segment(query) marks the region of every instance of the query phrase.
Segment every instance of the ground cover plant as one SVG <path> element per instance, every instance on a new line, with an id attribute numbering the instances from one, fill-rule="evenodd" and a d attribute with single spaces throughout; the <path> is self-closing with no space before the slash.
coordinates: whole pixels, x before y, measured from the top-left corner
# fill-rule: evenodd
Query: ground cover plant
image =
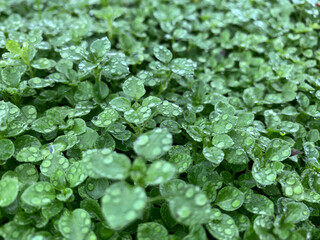
<path id="1" fill-rule="evenodd" d="M 124 240 L 204 240 L 208 239 L 229 240 L 320 239 L 320 165 L 319 161 L 320 93 L 319 6 L 315 0 L 169 0 L 0 0 L 0 238 L 8 240 L 93 240 L 97 239 Z"/>

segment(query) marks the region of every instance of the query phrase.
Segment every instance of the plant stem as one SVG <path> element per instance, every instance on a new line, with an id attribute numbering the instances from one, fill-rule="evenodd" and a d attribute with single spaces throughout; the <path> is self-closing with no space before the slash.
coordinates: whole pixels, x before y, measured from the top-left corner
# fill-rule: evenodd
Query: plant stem
<path id="1" fill-rule="evenodd" d="M 172 76 L 172 72 L 170 70 L 170 72 L 167 76 L 165 80 L 160 86 L 159 93 L 158 91 L 157 97 L 158 97 L 166 90 L 168 86 Z"/>
<path id="2" fill-rule="evenodd" d="M 158 115 L 158 111 L 156 109 L 149 117 L 145 122 L 146 123 L 152 119 L 157 113 Z M 138 130 L 140 130 L 139 135 L 142 133 L 143 133 L 144 129 L 146 125 L 144 124 L 142 128 L 140 129 Z"/>
<path id="3" fill-rule="evenodd" d="M 158 197 L 149 198 L 148 201 L 150 203 L 155 201 L 164 200 L 165 200 L 165 197 L 163 196 L 156 196 Z"/>
<path id="4" fill-rule="evenodd" d="M 40 0 L 36 0 L 38 13 L 38 16 L 40 20 L 42 19 L 42 15 L 40 3 Z"/>
<path id="5" fill-rule="evenodd" d="M 139 135 L 138 131 L 136 127 L 133 127 L 135 126 L 124 118 L 122 116 L 121 119 L 127 123 L 134 131 L 136 135 Z"/>
<path id="6" fill-rule="evenodd" d="M 109 17 L 107 21 L 108 27 L 108 37 L 111 43 L 113 36 L 112 21 Z"/>
<path id="7" fill-rule="evenodd" d="M 30 75 L 31 78 L 35 77 L 35 73 L 33 72 L 30 62 L 27 63 L 27 64 Z"/>

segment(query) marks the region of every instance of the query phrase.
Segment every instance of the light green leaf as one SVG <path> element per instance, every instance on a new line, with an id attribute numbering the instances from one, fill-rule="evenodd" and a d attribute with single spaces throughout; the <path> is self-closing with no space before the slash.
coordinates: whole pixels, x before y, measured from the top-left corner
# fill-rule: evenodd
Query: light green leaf
<path id="1" fill-rule="evenodd" d="M 103 37 L 105 38 L 98 39 L 91 43 L 90 48 L 91 53 L 98 59 L 96 60 L 104 59 L 102 58 L 106 57 L 107 52 L 110 50 L 111 44 L 108 38 L 107 37 Z"/>
<path id="2" fill-rule="evenodd" d="M 177 105 L 173 103 L 171 103 L 166 100 L 162 102 L 162 104 L 157 107 L 159 113 L 165 116 L 170 117 L 176 117 L 182 114 L 182 109 Z"/>
<path id="3" fill-rule="evenodd" d="M 140 217 L 146 205 L 147 198 L 143 188 L 136 186 L 134 187 L 124 182 L 119 182 L 113 184 L 107 188 L 104 196 L 102 199 L 101 204 L 102 212 L 105 218 L 112 229 L 118 230 L 123 228 L 135 220 Z"/>
<path id="4" fill-rule="evenodd" d="M 121 97 L 117 97 L 113 99 L 110 102 L 110 104 L 115 110 L 124 112 L 128 111 L 131 107 L 131 103 L 127 98 Z"/>
<path id="5" fill-rule="evenodd" d="M 7 177 L 1 180 L 0 181 L 0 207 L 6 207 L 13 203 L 17 196 L 19 191 L 19 183 L 17 178 L 13 178 Z"/>
<path id="6" fill-rule="evenodd" d="M 226 114 L 222 114 L 224 115 L 217 115 L 212 122 L 213 132 L 217 134 L 222 134 L 230 132 L 235 126 L 237 121 L 237 119 L 235 116 Z"/>
<path id="7" fill-rule="evenodd" d="M 291 144 L 288 142 L 281 139 L 272 139 L 272 141 L 270 142 L 265 154 L 265 158 L 272 161 L 282 161 L 289 157 L 291 153 Z"/>
<path id="8" fill-rule="evenodd" d="M 20 54 L 21 49 L 19 44 L 16 41 L 12 40 L 7 40 L 5 45 L 7 50 L 14 54 Z"/>
<path id="9" fill-rule="evenodd" d="M 224 157 L 224 153 L 220 148 L 216 147 L 207 147 L 203 148 L 203 154 L 206 159 L 211 162 L 216 166 L 217 166 L 223 161 Z"/>
<path id="10" fill-rule="evenodd" d="M 132 76 L 125 81 L 122 86 L 123 92 L 128 96 L 136 100 L 140 99 L 146 92 L 143 83 L 140 79 L 137 78 Z"/>
<path id="11" fill-rule="evenodd" d="M 139 125 L 147 121 L 151 115 L 151 109 L 147 107 L 142 106 L 135 110 L 133 109 L 131 109 L 125 112 L 124 115 L 125 119 L 129 122 L 133 123 L 137 125 Z"/>
<path id="12" fill-rule="evenodd" d="M 117 180 L 125 179 L 129 175 L 129 171 L 131 167 L 131 161 L 126 155 L 114 152 L 111 153 L 109 149 L 96 149 L 92 150 L 89 150 L 84 153 L 84 161 L 88 161 L 92 164 L 91 169 L 94 173 L 100 177 L 112 179 Z"/>
<path id="13" fill-rule="evenodd" d="M 168 232 L 166 228 L 162 225 L 158 223 L 154 222 L 150 222 L 146 223 L 143 223 L 138 225 L 138 229 L 137 236 L 138 240 L 158 239 L 163 239 L 163 240 L 167 239 L 168 235 Z"/>
<path id="14" fill-rule="evenodd" d="M 130 72 L 129 73 L 129 68 L 125 59 L 124 55 L 120 57 L 118 57 L 111 55 L 111 59 L 108 62 L 103 68 L 102 74 L 108 79 L 113 80 L 117 80 L 125 78 Z"/>
<path id="15" fill-rule="evenodd" d="M 54 152 L 54 153 L 47 156 L 42 162 L 40 166 L 41 173 L 46 176 L 49 177 L 56 171 L 59 170 L 65 171 L 67 170 L 69 166 L 69 162 L 67 158 L 66 158 L 62 155 L 60 153 Z"/>
<path id="16" fill-rule="evenodd" d="M 32 146 L 30 147 L 26 147 L 20 150 L 16 157 L 17 161 L 22 162 L 37 162 L 42 160 L 43 159 L 43 155 L 41 153 L 40 149 Z"/>
<path id="17" fill-rule="evenodd" d="M 146 184 L 151 185 L 157 185 L 166 182 L 171 179 L 174 175 L 175 173 L 175 169 L 173 165 L 168 162 L 161 160 L 160 160 L 152 163 L 149 167 L 146 174 L 145 180 Z"/>
<path id="18" fill-rule="evenodd" d="M 50 69 L 55 66 L 55 61 L 50 59 L 44 58 L 40 58 L 38 59 L 33 61 L 32 63 L 32 67 L 36 69 Z"/>
<path id="19" fill-rule="evenodd" d="M 0 142 L 0 160 L 6 160 L 10 158 L 14 153 L 15 149 L 14 145 L 11 140 L 7 139 L 1 139 Z"/>
<path id="20" fill-rule="evenodd" d="M 162 100 L 160 98 L 153 96 L 149 96 L 145 98 L 144 98 L 142 102 L 142 106 L 144 106 L 150 108 L 158 106 L 162 103 Z"/>
<path id="21" fill-rule="evenodd" d="M 172 60 L 171 64 L 170 62 L 172 72 L 181 76 L 188 77 L 192 77 L 197 66 L 197 64 L 191 60 L 190 59 L 182 58 L 177 58 L 173 60 Z"/>
<path id="22" fill-rule="evenodd" d="M 2 81 L 7 85 L 14 88 L 18 88 L 21 78 L 21 77 L 24 73 L 27 67 L 19 65 L 21 66 L 7 67 L 3 68 L 1 71 L 1 73 Z"/>
<path id="23" fill-rule="evenodd" d="M 141 135 L 140 135 L 134 143 L 134 151 L 139 155 L 145 158 L 150 161 L 160 157 L 170 150 L 172 143 L 172 135 L 165 129 L 157 128 L 153 130 L 152 130 Z"/>
<path id="24" fill-rule="evenodd" d="M 55 131 L 57 127 L 54 121 L 48 117 L 43 117 L 39 118 L 33 122 L 31 128 L 35 131 L 41 133 L 49 133 Z"/>
<path id="25" fill-rule="evenodd" d="M 38 182 L 32 185 L 31 185 L 22 193 L 21 198 L 25 203 L 31 206 L 37 207 L 41 207 L 46 205 L 50 203 L 54 200 L 56 195 L 54 189 L 50 183 L 46 182 Z"/>
<path id="26" fill-rule="evenodd" d="M 226 159 L 228 163 L 233 164 L 239 164 L 237 165 L 245 164 L 249 162 L 249 160 L 245 151 L 241 148 L 231 148 L 226 150 L 225 151 L 225 159 Z"/>
<path id="27" fill-rule="evenodd" d="M 230 186 L 227 186 L 223 188 L 218 192 L 217 200 L 216 198 L 216 204 L 222 209 L 226 211 L 233 211 L 241 207 L 244 201 L 244 194 L 238 189 L 234 187 Z"/>
<path id="28" fill-rule="evenodd" d="M 265 196 L 260 194 L 253 194 L 255 193 L 247 195 L 245 200 L 244 207 L 250 212 L 254 214 L 258 214 L 262 215 L 273 216 L 274 214 L 274 203 L 269 199 Z"/>
<path id="29" fill-rule="evenodd" d="M 189 184 L 185 185 L 179 185 L 173 195 L 168 198 L 170 211 L 172 216 L 176 221 L 186 225 L 192 225 L 199 224 L 208 223 L 212 217 L 210 204 L 205 194 L 201 191 L 199 187 Z"/>
<path id="30" fill-rule="evenodd" d="M 91 229 L 91 221 L 90 216 L 88 212 L 82 209 L 75 209 L 70 213 L 66 213 L 60 217 L 58 224 L 59 230 L 64 237 L 69 240 L 77 239 L 81 240 L 85 240 L 87 235 Z"/>
<path id="31" fill-rule="evenodd" d="M 206 223 L 206 227 L 212 236 L 219 240 L 229 240 L 238 239 L 239 235 L 239 232 L 237 227 L 232 217 L 231 217 L 226 214 L 222 214 L 222 219 L 217 221 L 215 220 L 207 224 Z"/>
<path id="32" fill-rule="evenodd" d="M 110 125 L 118 119 L 119 115 L 117 111 L 111 108 L 105 108 L 103 112 L 102 112 L 97 116 L 95 116 L 92 120 L 92 122 L 95 126 L 100 127 L 106 127 Z"/>
<path id="33" fill-rule="evenodd" d="M 85 168 L 85 164 L 83 161 L 79 161 L 77 162 L 73 162 L 69 167 L 66 173 L 66 178 L 69 183 L 70 187 L 74 187 L 77 186 L 86 180 L 87 176 L 87 172 Z"/>
<path id="34" fill-rule="evenodd" d="M 226 134 L 217 134 L 213 136 L 212 140 L 212 144 L 217 147 L 221 149 L 226 149 L 231 147 L 235 144 L 234 143 L 231 137 Z"/>
<path id="35" fill-rule="evenodd" d="M 153 48 L 153 52 L 156 58 L 162 62 L 164 63 L 168 63 L 170 62 L 172 58 L 172 54 L 170 50 L 163 46 L 156 46 Z"/>

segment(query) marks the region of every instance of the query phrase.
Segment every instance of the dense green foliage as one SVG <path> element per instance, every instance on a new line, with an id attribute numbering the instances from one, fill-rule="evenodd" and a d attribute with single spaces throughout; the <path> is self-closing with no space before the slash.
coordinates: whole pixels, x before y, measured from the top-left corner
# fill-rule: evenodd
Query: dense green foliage
<path id="1" fill-rule="evenodd" d="M 320 126 L 320 91 L 319 8 L 314 0 L 93 0 L 0 0 L 0 238 L 7 240 L 121 240 L 204 240 L 208 239 L 235 240 L 320 239 L 320 164 L 319 160 Z"/>

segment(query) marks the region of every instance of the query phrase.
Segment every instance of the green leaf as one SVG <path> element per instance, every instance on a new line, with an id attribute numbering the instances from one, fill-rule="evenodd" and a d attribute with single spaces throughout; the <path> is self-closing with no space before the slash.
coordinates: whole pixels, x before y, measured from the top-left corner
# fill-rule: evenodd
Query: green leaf
<path id="1" fill-rule="evenodd" d="M 124 112 L 128 111 L 131 107 L 131 102 L 127 98 L 121 97 L 117 97 L 113 99 L 110 102 L 110 104 L 115 110 Z"/>
<path id="2" fill-rule="evenodd" d="M 92 120 L 92 122 L 95 126 L 100 127 L 106 127 L 110 125 L 118 119 L 119 115 L 117 111 L 111 108 L 105 108 L 103 112 L 102 112 L 97 116 L 95 116 Z"/>
<path id="3" fill-rule="evenodd" d="M 17 179 L 18 178 L 12 178 L 8 177 L 1 180 L 0 181 L 0 207 L 6 207 L 8 206 L 15 201 L 19 192 L 19 183 Z"/>
<path id="4" fill-rule="evenodd" d="M 156 46 L 153 48 L 153 52 L 156 58 L 160 61 L 164 63 L 168 63 L 170 62 L 172 58 L 172 54 L 170 50 L 163 46 Z"/>
<path id="5" fill-rule="evenodd" d="M 181 76 L 188 77 L 192 77 L 197 66 L 197 64 L 191 60 L 190 59 L 182 58 L 177 58 L 173 60 L 172 60 L 171 64 L 170 62 L 172 72 Z"/>
<path id="6" fill-rule="evenodd" d="M 281 187 L 282 185 L 282 190 L 284 195 L 295 200 L 303 200 L 304 187 L 298 178 L 298 177 L 296 173 L 290 173 L 286 171 L 282 175 L 280 181 Z"/>
<path id="7" fill-rule="evenodd" d="M 16 41 L 12 40 L 7 40 L 5 44 L 7 50 L 14 54 L 18 54 L 16 55 L 20 54 L 21 48 L 20 50 L 20 46 Z"/>
<path id="8" fill-rule="evenodd" d="M 140 99 L 146 92 L 143 83 L 140 79 L 137 78 L 132 76 L 125 81 L 122 86 L 123 91 L 127 96 L 132 98 L 136 100 Z"/>
<path id="9" fill-rule="evenodd" d="M 237 121 L 237 119 L 235 116 L 226 114 L 222 114 L 224 115 L 217 115 L 212 122 L 213 132 L 217 134 L 222 134 L 230 132 L 235 126 Z"/>
<path id="10" fill-rule="evenodd" d="M 157 107 L 159 113 L 165 116 L 170 117 L 176 117 L 182 114 L 182 110 L 178 105 L 171 103 L 166 100 L 162 102 L 162 104 Z"/>
<path id="11" fill-rule="evenodd" d="M 0 160 L 6 160 L 10 158 L 14 153 L 15 149 L 14 145 L 11 140 L 7 139 L 1 139 L 0 142 Z"/>
<path id="12" fill-rule="evenodd" d="M 90 50 L 93 55 L 95 56 L 98 61 L 103 58 L 106 57 L 107 52 L 110 50 L 111 44 L 108 38 L 107 37 L 103 37 L 105 38 L 98 39 L 92 42 L 90 46 Z"/>
<path id="13" fill-rule="evenodd" d="M 44 58 L 40 58 L 38 59 L 33 61 L 32 63 L 32 67 L 36 69 L 50 69 L 54 67 L 55 65 L 55 61 L 50 59 Z"/>
<path id="14" fill-rule="evenodd" d="M 220 101 L 216 104 L 215 105 L 215 111 L 219 114 L 223 114 L 234 115 L 236 111 L 235 112 L 235 108 L 231 105 L 227 103 Z"/>
<path id="15" fill-rule="evenodd" d="M 220 149 L 216 147 L 207 147 L 203 148 L 203 154 L 206 159 L 211 162 L 216 166 L 217 166 L 223 161 L 224 157 L 224 152 Z"/>
<path id="16" fill-rule="evenodd" d="M 274 214 L 274 203 L 269 199 L 265 196 L 260 194 L 249 194 L 246 198 L 245 200 L 244 207 L 250 212 L 254 214 L 258 214 L 262 215 L 273 216 Z"/>
<path id="17" fill-rule="evenodd" d="M 40 181 L 30 186 L 23 192 L 21 196 L 21 200 L 27 204 L 34 207 L 41 207 L 46 205 L 50 203 L 54 200 L 56 196 L 55 191 L 51 184 L 47 182 Z"/>
<path id="18" fill-rule="evenodd" d="M 110 149 L 96 149 L 92 150 L 89 150 L 85 152 L 83 156 L 85 162 L 90 162 L 90 171 L 91 169 L 96 176 L 117 180 L 125 179 L 129 175 L 129 171 L 131 167 L 131 162 L 129 158 L 125 155 L 110 151 Z"/>
<path id="19" fill-rule="evenodd" d="M 74 187 L 77 186 L 86 180 L 87 176 L 87 172 L 85 168 L 85 163 L 81 161 L 77 161 L 79 162 L 73 162 L 69 167 L 66 173 L 66 178 L 69 183 L 70 187 Z"/>
<path id="20" fill-rule="evenodd" d="M 270 142 L 265 154 L 265 158 L 272 161 L 282 161 L 289 157 L 291 153 L 291 144 L 281 139 L 272 139 L 272 141 Z"/>
<path id="21" fill-rule="evenodd" d="M 154 96 L 149 96 L 145 98 L 144 98 L 142 102 L 142 106 L 146 107 L 151 108 L 159 106 L 162 102 L 163 101 L 159 98 Z"/>
<path id="22" fill-rule="evenodd" d="M 284 208 L 283 219 L 286 223 L 298 223 L 298 222 L 307 220 L 309 216 L 310 212 L 309 208 L 303 203 L 301 202 L 290 202 L 286 204 Z"/>
<path id="23" fill-rule="evenodd" d="M 170 158 L 168 160 L 176 169 L 178 173 L 181 173 L 186 171 L 192 163 L 193 161 L 192 156 L 191 158 L 190 154 L 187 149 L 181 146 L 174 146 L 169 150 L 169 154 Z"/>
<path id="24" fill-rule="evenodd" d="M 165 161 L 161 160 L 160 160 L 152 163 L 149 167 L 146 173 L 145 182 L 146 184 L 151 185 L 157 185 L 166 182 L 172 178 L 174 176 L 175 172 L 175 167 L 171 164 Z"/>
<path id="25" fill-rule="evenodd" d="M 234 221 L 231 217 L 226 214 L 222 214 L 222 219 L 218 221 L 213 221 L 205 225 L 211 235 L 217 239 L 219 240 L 236 239 L 239 237 L 239 232 L 237 227 Z"/>
<path id="26" fill-rule="evenodd" d="M 30 186 L 29 185 L 37 182 L 39 178 L 38 170 L 36 168 L 33 164 L 29 163 L 23 163 L 16 167 L 14 171 L 17 175 L 19 181 L 22 186 L 26 185 Z"/>
<path id="27" fill-rule="evenodd" d="M 246 164 L 250 161 L 249 160 L 245 151 L 241 148 L 232 148 L 225 150 L 225 158 L 228 163 L 233 164 L 241 165 L 242 164 Z"/>
<path id="28" fill-rule="evenodd" d="M 169 151 L 172 145 L 172 135 L 165 129 L 157 128 L 153 130 L 145 133 L 139 136 L 134 143 L 133 147 L 135 152 L 139 155 L 147 159 L 147 160 L 151 161 L 162 156 L 163 155 L 168 151 Z"/>
<path id="29" fill-rule="evenodd" d="M 54 153 L 49 155 L 41 162 L 40 169 L 42 174 L 48 177 L 49 177 L 55 172 L 58 170 L 66 171 L 68 169 L 70 164 L 69 163 L 68 159 L 61 155 L 60 153 L 54 152 Z"/>
<path id="30" fill-rule="evenodd" d="M 94 199 L 100 199 L 104 194 L 105 190 L 109 185 L 109 184 L 108 180 L 101 178 L 98 179 L 88 178 L 86 182 L 86 193 L 91 197 Z"/>
<path id="31" fill-rule="evenodd" d="M 212 144 L 217 147 L 221 149 L 226 149 L 231 147 L 235 144 L 234 143 L 231 137 L 226 134 L 217 134 L 213 136 L 212 140 Z"/>
<path id="32" fill-rule="evenodd" d="M 168 198 L 170 211 L 174 219 L 178 222 L 186 225 L 190 225 L 201 224 L 209 222 L 211 218 L 211 209 L 210 204 L 205 194 L 201 191 L 199 187 L 189 184 L 185 185 L 178 185 L 176 191 Z"/>
<path id="33" fill-rule="evenodd" d="M 219 191 L 218 194 L 217 198 L 216 203 L 220 208 L 226 211 L 233 211 L 241 207 L 244 201 L 244 194 L 238 189 L 234 187 L 230 186 L 226 186 Z"/>
<path id="34" fill-rule="evenodd" d="M 195 239 L 202 240 L 206 240 L 207 238 L 205 228 L 200 225 L 195 225 L 190 227 L 190 231 L 188 235 L 183 238 L 183 240 L 191 240 Z"/>
<path id="35" fill-rule="evenodd" d="M 54 121 L 48 117 L 43 117 L 39 118 L 33 122 L 31 128 L 35 131 L 43 134 L 52 132 L 57 129 L 57 127 Z"/>
<path id="36" fill-rule="evenodd" d="M 167 239 L 168 235 L 168 232 L 164 226 L 158 223 L 154 222 L 149 222 L 147 223 L 140 224 L 138 225 L 138 229 L 137 236 L 138 240 L 159 239 Z"/>
<path id="37" fill-rule="evenodd" d="M 78 139 L 77 136 L 73 135 L 62 135 L 58 137 L 53 141 L 52 147 L 56 150 L 54 151 L 61 152 L 67 150 L 71 148 L 76 144 L 78 143 Z"/>
<path id="38" fill-rule="evenodd" d="M 22 162 L 37 162 L 42 160 L 43 158 L 43 157 L 39 148 L 37 148 L 32 146 L 30 147 L 26 147 L 20 150 L 16 157 L 17 161 Z"/>
<path id="39" fill-rule="evenodd" d="M 24 73 L 27 67 L 19 65 L 21 66 L 7 67 L 3 68 L 1 72 L 1 77 L 3 82 L 10 87 L 17 88 L 18 88 L 21 78 Z"/>
<path id="40" fill-rule="evenodd" d="M 4 239 L 13 240 L 26 239 L 34 232 L 34 228 L 29 226 L 23 226 L 19 225 L 13 221 L 11 221 L 1 226 L 0 230 L 0 234 Z"/>
<path id="41" fill-rule="evenodd" d="M 148 120 L 151 115 L 151 109 L 147 107 L 143 106 L 136 109 L 137 110 L 131 109 L 129 110 L 124 113 L 124 116 L 127 121 L 135 124 L 138 125 L 142 124 Z"/>
<path id="42" fill-rule="evenodd" d="M 140 217 L 146 205 L 147 197 L 142 187 L 136 186 L 134 187 L 126 183 L 122 182 L 118 182 L 113 184 L 107 188 L 104 196 L 102 199 L 101 204 L 102 212 L 109 225 L 113 229 L 118 230 L 123 228 L 135 220 Z"/>
<path id="43" fill-rule="evenodd" d="M 82 209 L 75 209 L 70 213 L 66 213 L 60 217 L 58 224 L 59 230 L 63 236 L 67 239 L 76 239 L 83 240 L 87 239 L 86 237 L 91 229 L 91 221 L 89 213 Z"/>
<path id="44" fill-rule="evenodd" d="M 277 174 L 281 172 L 284 166 L 282 163 L 278 162 L 271 162 L 273 163 L 268 163 L 264 165 L 262 165 L 258 163 L 254 163 L 252 169 L 252 175 L 255 180 L 259 183 L 263 185 L 269 185 L 273 184 L 276 180 L 277 178 Z"/>
<path id="45" fill-rule="evenodd" d="M 181 133 L 181 127 L 179 123 L 173 120 L 163 120 L 165 121 L 161 122 L 160 126 L 161 128 L 165 128 L 172 134 L 177 134 Z"/>
<path id="46" fill-rule="evenodd" d="M 111 54 L 111 59 L 109 59 L 108 64 L 103 67 L 102 74 L 108 79 L 113 80 L 117 80 L 125 78 L 130 72 L 124 55 L 122 55 L 119 57 L 112 55 Z"/>

